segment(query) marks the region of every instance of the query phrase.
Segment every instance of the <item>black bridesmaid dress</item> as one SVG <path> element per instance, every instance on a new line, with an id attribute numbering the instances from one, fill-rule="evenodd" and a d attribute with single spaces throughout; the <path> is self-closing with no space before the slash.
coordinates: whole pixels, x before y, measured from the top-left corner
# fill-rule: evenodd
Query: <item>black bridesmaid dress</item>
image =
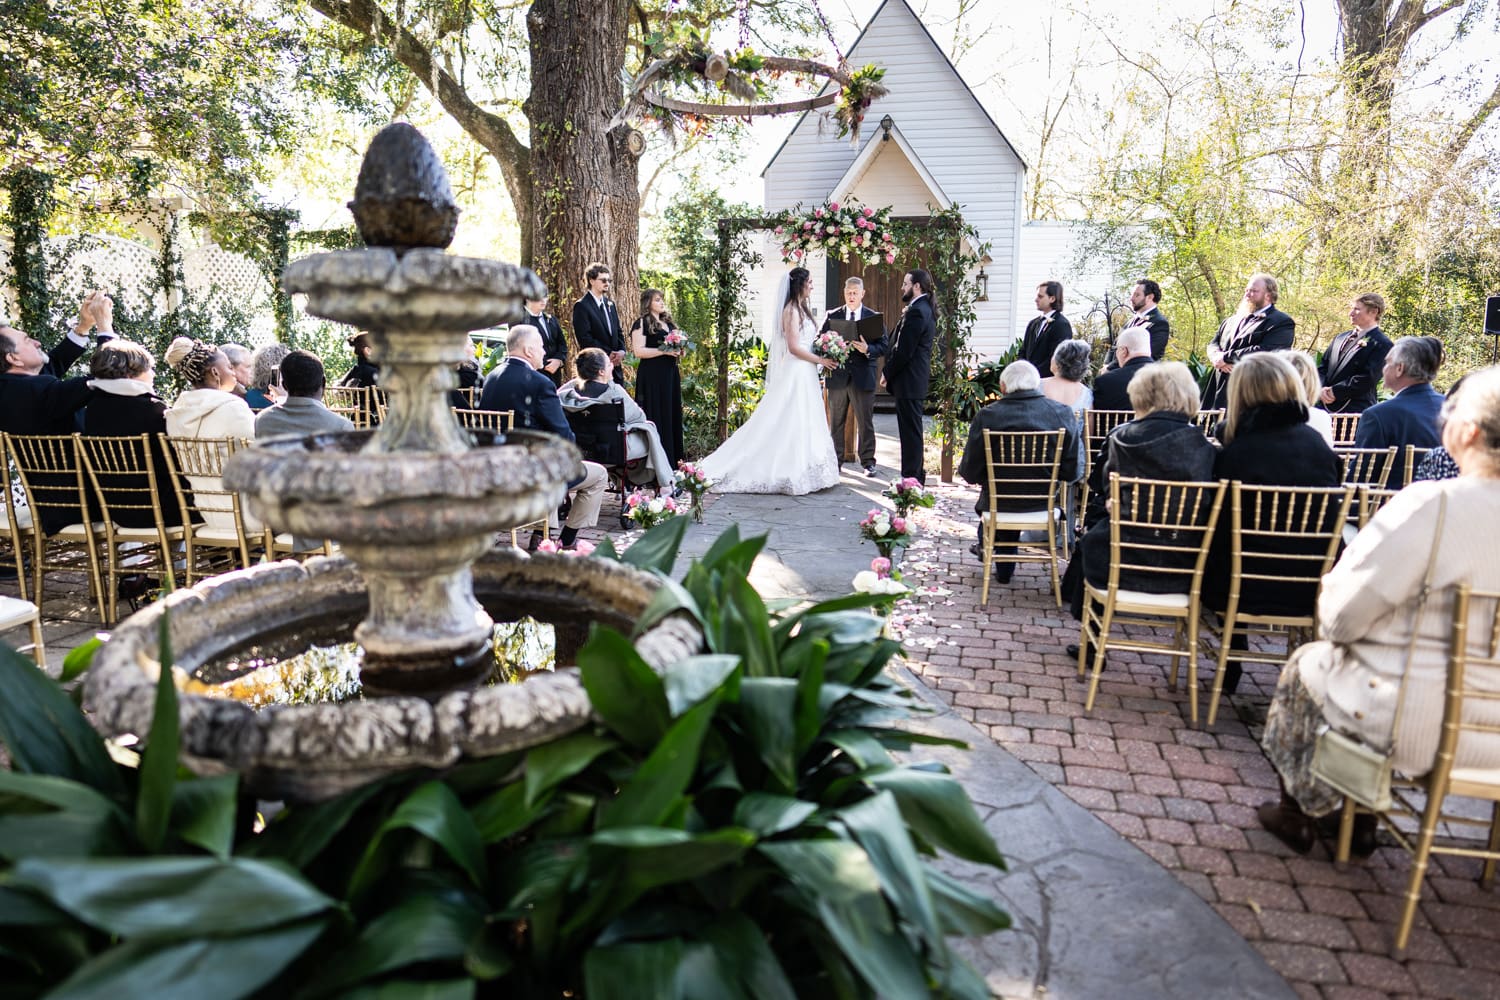
<path id="1" fill-rule="evenodd" d="M 674 469 L 684 457 L 681 382 L 677 357 L 663 355 L 641 359 L 637 367 L 635 394 L 636 401 L 656 427 L 663 447 Z M 666 331 L 657 332 L 647 331 L 644 336 L 646 347 L 661 350 Z M 642 321 L 638 319 L 631 332 L 641 327 Z"/>

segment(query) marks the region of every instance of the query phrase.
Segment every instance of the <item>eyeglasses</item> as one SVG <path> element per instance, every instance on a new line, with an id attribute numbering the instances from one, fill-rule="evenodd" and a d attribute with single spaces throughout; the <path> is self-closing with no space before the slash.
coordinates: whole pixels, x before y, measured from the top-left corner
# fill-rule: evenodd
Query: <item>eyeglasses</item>
<path id="1" fill-rule="evenodd" d="M 613 278 L 606 276 L 602 276 L 595 279 L 603 283 L 611 283 Z"/>

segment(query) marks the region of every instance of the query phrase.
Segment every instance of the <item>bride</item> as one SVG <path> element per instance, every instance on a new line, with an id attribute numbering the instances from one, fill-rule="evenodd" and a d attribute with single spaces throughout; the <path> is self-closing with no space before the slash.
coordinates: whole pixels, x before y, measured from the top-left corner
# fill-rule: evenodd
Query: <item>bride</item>
<path id="1" fill-rule="evenodd" d="M 699 464 L 701 469 L 714 484 L 715 493 L 767 493 L 799 495 L 831 487 L 840 481 L 839 465 L 828 430 L 818 375 L 819 368 L 837 368 L 833 361 L 815 356 L 809 348 L 817 328 L 810 304 L 813 282 L 808 269 L 796 266 L 779 281 L 777 300 L 781 302 L 780 321 L 770 338 L 765 394 L 749 418 L 727 441 Z"/>

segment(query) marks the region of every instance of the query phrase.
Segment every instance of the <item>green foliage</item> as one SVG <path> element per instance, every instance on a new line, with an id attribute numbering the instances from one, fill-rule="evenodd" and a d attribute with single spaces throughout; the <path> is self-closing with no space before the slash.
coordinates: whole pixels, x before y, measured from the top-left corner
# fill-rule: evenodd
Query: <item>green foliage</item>
<path id="1" fill-rule="evenodd" d="M 53 194 L 53 179 L 50 175 L 28 167 L 20 167 L 7 174 L 5 179 L 9 197 L 7 216 L 12 248 L 8 256 L 20 309 L 18 322 L 22 329 L 40 331 L 45 329 L 51 318 L 52 300 L 44 244 L 47 222 L 55 209 Z"/>
<path id="2" fill-rule="evenodd" d="M 743 539 L 731 528 L 677 584 L 665 578 L 640 627 L 669 615 L 690 615 L 703 627 L 709 651 L 653 672 L 619 633 L 596 628 L 578 662 L 600 722 L 520 754 L 386 779 L 317 805 L 289 807 L 255 833 L 250 799 L 231 777 L 203 779 L 177 769 L 176 694 L 167 668 L 160 673 L 156 722 L 139 765 L 118 762 L 60 688 L 8 648 L 0 648 L 0 733 L 17 771 L 0 773 L 0 970 L 11 996 L 105 996 L 149 990 L 156 997 L 413 996 L 767 997 L 913 995 L 988 996 L 984 982 L 949 949 L 949 934 L 984 935 L 1010 923 L 993 902 L 929 868 L 924 858 L 940 850 L 1000 868 L 1002 859 L 959 784 L 931 764 L 900 765 L 890 752 L 933 740 L 901 728 L 913 702 L 883 671 L 898 644 L 884 638 L 863 594 L 769 614 L 744 577 L 765 538 Z M 624 555 L 633 564 L 669 572 L 682 537 L 681 520 L 651 531 Z"/>

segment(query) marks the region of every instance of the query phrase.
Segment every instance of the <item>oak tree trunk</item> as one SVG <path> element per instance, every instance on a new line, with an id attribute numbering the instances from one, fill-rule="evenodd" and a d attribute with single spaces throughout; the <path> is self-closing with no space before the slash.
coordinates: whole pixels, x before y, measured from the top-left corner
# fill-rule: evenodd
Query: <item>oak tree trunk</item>
<path id="1" fill-rule="evenodd" d="M 621 105 L 630 4 L 625 0 L 534 0 L 527 15 L 531 62 L 531 90 L 523 108 L 530 123 L 531 220 L 534 237 L 533 268 L 549 286 L 555 311 L 566 321 L 571 305 L 585 290 L 584 272 L 593 261 L 607 264 L 614 279 L 612 294 L 626 331 L 638 312 L 638 240 L 640 204 L 637 161 L 626 146 L 627 127 L 607 133 L 604 128 Z"/>

